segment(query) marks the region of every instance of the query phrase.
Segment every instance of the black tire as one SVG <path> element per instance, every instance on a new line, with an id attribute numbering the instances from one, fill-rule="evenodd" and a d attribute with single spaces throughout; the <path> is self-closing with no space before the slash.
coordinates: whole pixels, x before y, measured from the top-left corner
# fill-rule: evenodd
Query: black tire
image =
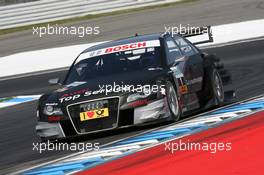
<path id="1" fill-rule="evenodd" d="M 223 83 L 220 75 L 217 70 L 217 69 L 212 66 L 208 71 L 209 71 L 208 74 L 209 77 L 207 77 L 208 83 L 208 93 L 211 99 L 213 99 L 215 103 L 215 105 L 219 105 L 220 106 L 224 104 L 224 92 Z"/>
<path id="2" fill-rule="evenodd" d="M 178 121 L 180 119 L 181 115 L 181 109 L 178 101 L 177 92 L 175 89 L 174 85 L 169 81 L 168 81 L 166 85 L 166 96 L 171 117 L 173 121 Z"/>
<path id="3" fill-rule="evenodd" d="M 224 93 L 224 89 L 222 79 L 220 75 L 216 69 L 215 68 L 213 73 L 214 79 L 213 77 L 214 81 L 213 89 L 214 93 L 214 96 L 216 100 L 218 105 L 222 105 L 223 104 L 225 99 L 223 98 L 225 98 Z"/>
<path id="4" fill-rule="evenodd" d="M 220 59 L 214 55 L 212 55 L 204 54 L 204 72 L 203 89 L 202 91 L 198 93 L 199 98 L 200 100 L 200 104 L 202 107 L 206 107 L 208 103 L 209 102 L 213 100 L 214 104 L 220 106 L 224 104 L 224 89 L 223 87 L 227 84 L 229 84 L 231 79 L 229 75 L 225 69 L 224 68 L 224 64 L 220 62 Z"/>

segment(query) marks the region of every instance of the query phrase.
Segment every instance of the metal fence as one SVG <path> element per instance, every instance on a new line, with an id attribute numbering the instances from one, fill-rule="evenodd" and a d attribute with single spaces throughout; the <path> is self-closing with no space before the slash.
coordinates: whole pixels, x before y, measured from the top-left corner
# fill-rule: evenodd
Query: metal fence
<path id="1" fill-rule="evenodd" d="M 8 5 L 22 3 L 35 1 L 39 1 L 37 0 L 0 0 L 0 6 Z"/>
<path id="2" fill-rule="evenodd" d="M 4 29 L 33 24 L 48 22 L 56 20 L 60 20 L 70 18 L 83 16 L 91 14 L 96 14 L 109 12 L 119 10 L 141 7 L 153 5 L 156 5 L 173 2 L 180 1 L 182 0 L 42 0 L 38 1 L 23 3 L 4 6 L 0 6 L 0 29 Z"/>

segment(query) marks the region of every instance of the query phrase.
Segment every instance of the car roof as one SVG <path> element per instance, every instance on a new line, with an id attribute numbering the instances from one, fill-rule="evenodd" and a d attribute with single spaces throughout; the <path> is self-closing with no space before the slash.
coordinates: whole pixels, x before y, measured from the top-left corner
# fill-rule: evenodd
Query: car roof
<path id="1" fill-rule="evenodd" d="M 138 35 L 132 37 L 126 38 L 110 41 L 93 46 L 86 49 L 81 53 L 83 53 L 87 52 L 101 49 L 115 46 L 119 45 L 123 45 L 137 42 L 146 41 L 155 40 L 159 40 L 159 38 L 161 35 L 161 33 L 156 33 L 154 34 Z"/>

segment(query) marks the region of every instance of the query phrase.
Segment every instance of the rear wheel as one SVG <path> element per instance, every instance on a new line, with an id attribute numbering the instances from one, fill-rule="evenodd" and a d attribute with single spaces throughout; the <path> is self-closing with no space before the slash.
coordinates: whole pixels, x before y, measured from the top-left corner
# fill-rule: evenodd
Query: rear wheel
<path id="1" fill-rule="evenodd" d="M 220 106 L 224 104 L 225 98 L 224 86 L 225 86 L 231 83 L 231 76 L 228 71 L 227 72 L 224 68 L 224 64 L 219 61 L 221 60 L 214 55 L 209 55 L 205 54 L 204 57 L 204 73 L 203 90 L 200 92 L 198 94 L 200 101 L 200 105 L 203 107 L 208 107 L 208 105 L 220 105 Z"/>
<path id="2" fill-rule="evenodd" d="M 167 91 L 166 95 L 167 99 L 170 112 L 171 116 L 173 120 L 173 121 L 177 121 L 179 120 L 181 115 L 181 111 L 178 100 L 177 95 L 175 88 L 171 82 L 169 82 L 171 81 L 167 82 L 166 91 Z"/>
<path id="3" fill-rule="evenodd" d="M 224 93 L 223 84 L 220 76 L 216 68 L 213 67 L 215 66 L 212 66 L 206 70 L 204 80 L 205 85 L 204 86 L 204 92 L 203 90 L 201 95 L 200 93 L 200 98 L 203 106 L 207 105 L 208 102 L 213 102 L 212 105 L 222 105 L 224 102 Z"/>
<path id="4" fill-rule="evenodd" d="M 224 100 L 224 95 L 223 84 L 220 76 L 217 70 L 215 69 L 213 69 L 212 76 L 212 80 L 211 84 L 212 83 L 211 87 L 213 92 L 213 95 L 215 99 L 216 100 L 218 105 L 219 105 L 223 104 Z"/>

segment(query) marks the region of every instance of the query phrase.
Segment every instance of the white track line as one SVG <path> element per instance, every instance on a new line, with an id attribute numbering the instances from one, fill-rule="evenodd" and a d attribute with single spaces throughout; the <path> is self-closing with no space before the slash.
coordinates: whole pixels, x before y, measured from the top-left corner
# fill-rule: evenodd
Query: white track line
<path id="1" fill-rule="evenodd" d="M 0 76 L 5 77 L 23 74 L 48 70 L 53 69 L 65 68 L 70 66 L 77 55 L 82 51 L 87 48 L 100 43 L 94 43 L 77 45 L 48 49 L 19 53 L 4 57 L 0 58 Z M 246 40 L 253 38 L 258 38 L 264 36 L 264 19 L 259 20 L 255 20 L 242 22 L 238 23 L 226 24 L 212 27 L 212 30 L 214 38 L 214 43 L 204 44 L 200 47 L 213 46 L 237 41 Z M 195 41 L 200 38 L 194 38 L 190 41 Z M 14 67 L 16 69 L 10 69 L 10 67 Z"/>
<path id="2" fill-rule="evenodd" d="M 259 95 L 245 100 L 228 105 L 215 109 L 214 109 L 210 111 L 204 112 L 200 114 L 190 117 L 187 118 L 182 120 L 168 125 L 162 126 L 145 131 L 137 134 L 120 139 L 114 141 L 101 145 L 101 147 L 105 147 L 111 145 L 115 143 L 120 142 L 127 139 L 145 134 L 156 130 L 161 130 L 165 128 L 169 128 L 174 126 L 175 125 L 180 124 L 203 115 L 222 109 L 235 105 L 245 102 L 253 100 L 259 98 L 263 97 L 263 95 Z M 65 160 L 69 158 L 83 154 L 88 152 L 88 151 L 86 152 L 80 152 L 69 154 L 71 155 L 64 156 L 60 158 L 43 163 L 33 166 L 29 168 L 18 170 L 16 172 L 9 174 L 12 175 L 21 174 L 21 173 L 37 168 L 48 165 L 48 164 L 52 164 L 60 161 Z M 149 141 L 152 142 L 154 141 Z"/>

